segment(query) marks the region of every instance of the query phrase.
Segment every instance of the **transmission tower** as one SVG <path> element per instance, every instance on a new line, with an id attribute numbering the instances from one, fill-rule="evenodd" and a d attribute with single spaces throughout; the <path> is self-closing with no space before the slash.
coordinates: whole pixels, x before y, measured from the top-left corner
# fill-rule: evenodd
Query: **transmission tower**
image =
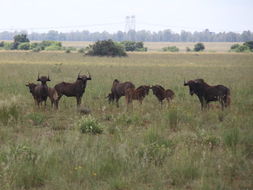
<path id="1" fill-rule="evenodd" d="M 136 20 L 136 19 L 134 15 L 130 16 L 126 16 L 125 25 L 125 31 L 126 33 L 130 31 L 130 30 L 134 30 L 135 32 Z"/>

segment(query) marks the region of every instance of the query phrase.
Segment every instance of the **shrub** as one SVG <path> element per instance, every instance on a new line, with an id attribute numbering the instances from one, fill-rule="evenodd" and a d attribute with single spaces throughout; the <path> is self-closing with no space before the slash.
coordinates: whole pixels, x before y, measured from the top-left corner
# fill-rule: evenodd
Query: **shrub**
<path id="1" fill-rule="evenodd" d="M 240 47 L 240 44 L 234 44 L 229 48 L 232 50 L 234 50 Z"/>
<path id="2" fill-rule="evenodd" d="M 253 51 L 253 41 L 248 41 L 243 44 L 244 45 L 248 47 L 249 47 L 250 50 Z"/>
<path id="3" fill-rule="evenodd" d="M 54 44 L 54 45 L 47 46 L 45 49 L 45 50 L 50 51 L 62 50 L 61 49 L 61 47 L 57 45 Z"/>
<path id="4" fill-rule="evenodd" d="M 7 50 L 13 50 L 14 46 L 14 43 L 12 42 L 5 42 L 4 45 L 4 49 Z"/>
<path id="5" fill-rule="evenodd" d="M 203 43 L 197 43 L 196 45 L 195 43 L 194 50 L 195 51 L 202 51 L 206 48 L 205 47 Z"/>
<path id="6" fill-rule="evenodd" d="M 96 119 L 89 115 L 88 117 L 84 116 L 76 123 L 76 125 L 80 130 L 81 133 L 87 133 L 96 134 L 100 134 L 104 131 L 103 130 L 101 126 Z"/>
<path id="7" fill-rule="evenodd" d="M 144 46 L 143 42 L 126 41 L 125 41 L 121 42 L 121 43 L 124 47 L 126 51 L 147 51 L 147 47 L 144 47 Z"/>
<path id="8" fill-rule="evenodd" d="M 29 50 L 30 48 L 30 43 L 28 42 L 23 42 L 25 43 L 21 43 L 18 45 L 18 49 L 21 50 Z"/>
<path id="9" fill-rule="evenodd" d="M 163 51 L 176 52 L 180 51 L 178 50 L 180 49 L 175 46 L 170 46 L 162 48 Z"/>
<path id="10" fill-rule="evenodd" d="M 6 42 L 2 41 L 0 43 L 0 47 L 4 47 L 4 43 Z"/>
<path id="11" fill-rule="evenodd" d="M 85 51 L 85 49 L 84 48 L 80 48 L 78 51 L 78 53 L 84 53 Z"/>
<path id="12" fill-rule="evenodd" d="M 123 47 L 123 46 L 116 42 L 114 42 L 111 40 L 104 40 L 102 41 L 98 41 L 94 44 L 89 46 L 88 53 L 87 51 L 86 55 L 95 56 L 125 56 L 127 55 Z"/>
<path id="13" fill-rule="evenodd" d="M 186 52 L 191 52 L 192 50 L 188 47 L 186 47 Z"/>
<path id="14" fill-rule="evenodd" d="M 65 52 L 66 53 L 71 53 L 71 50 L 70 49 L 66 49 Z"/>

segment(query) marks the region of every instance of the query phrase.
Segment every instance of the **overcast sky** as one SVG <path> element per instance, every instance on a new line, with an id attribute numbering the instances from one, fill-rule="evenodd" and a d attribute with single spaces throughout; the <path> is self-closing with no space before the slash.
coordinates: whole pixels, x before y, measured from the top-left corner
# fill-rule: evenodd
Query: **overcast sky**
<path id="1" fill-rule="evenodd" d="M 216 32 L 230 31 L 237 32 L 241 32 L 245 30 L 249 30 L 253 31 L 253 0 L 0 0 L 1 9 L 0 14 L 0 31 L 26 30 L 29 32 L 44 32 L 49 30 L 68 31 L 86 30 L 103 32 L 101 31 L 115 32 L 119 30 L 124 31 L 126 16 L 130 16 L 134 15 L 136 20 L 136 30 L 144 30 L 156 31 L 170 29 L 175 32 L 180 32 L 181 30 L 192 31 L 202 31 L 207 28 L 211 31 Z"/>

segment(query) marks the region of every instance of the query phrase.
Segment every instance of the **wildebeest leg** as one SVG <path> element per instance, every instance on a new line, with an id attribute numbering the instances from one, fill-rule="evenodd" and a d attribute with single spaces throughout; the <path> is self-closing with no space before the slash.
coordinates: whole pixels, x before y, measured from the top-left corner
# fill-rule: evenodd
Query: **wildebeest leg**
<path id="1" fill-rule="evenodd" d="M 58 109 L 59 102 L 62 96 L 62 94 L 58 94 L 58 97 L 55 101 L 55 108 Z"/>
<path id="2" fill-rule="evenodd" d="M 116 101 L 116 106 L 119 107 L 119 97 L 117 96 L 115 97 Z"/>
<path id="3" fill-rule="evenodd" d="M 166 99 L 168 103 L 168 108 L 170 105 L 170 98 L 166 98 Z"/>
<path id="4" fill-rule="evenodd" d="M 80 107 L 81 103 L 81 97 L 76 96 L 78 97 L 76 97 L 77 103 L 77 107 Z"/>

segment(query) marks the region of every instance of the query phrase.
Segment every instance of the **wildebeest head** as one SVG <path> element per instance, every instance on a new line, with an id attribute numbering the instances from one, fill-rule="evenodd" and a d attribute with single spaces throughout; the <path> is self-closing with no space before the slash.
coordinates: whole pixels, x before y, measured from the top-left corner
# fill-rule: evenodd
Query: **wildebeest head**
<path id="1" fill-rule="evenodd" d="M 89 76 L 84 75 L 80 75 L 80 74 L 79 72 L 77 79 L 78 80 L 80 80 L 84 83 L 86 83 L 87 80 L 91 80 L 91 76 L 89 72 L 88 75 Z"/>
<path id="2" fill-rule="evenodd" d="M 195 93 L 196 93 L 199 88 L 200 84 L 203 84 L 204 82 L 204 80 L 202 79 L 197 79 L 193 80 L 190 80 L 187 82 L 184 81 L 184 86 L 189 86 L 189 92 L 191 96 Z"/>
<path id="3" fill-rule="evenodd" d="M 34 93 L 34 90 L 37 85 L 33 83 L 27 83 L 26 85 L 29 89 L 30 93 Z"/>
<path id="4" fill-rule="evenodd" d="M 39 81 L 44 85 L 45 85 L 47 81 L 51 81 L 48 74 L 48 76 L 39 76 L 39 75 L 38 73 L 38 77 L 37 81 Z"/>

